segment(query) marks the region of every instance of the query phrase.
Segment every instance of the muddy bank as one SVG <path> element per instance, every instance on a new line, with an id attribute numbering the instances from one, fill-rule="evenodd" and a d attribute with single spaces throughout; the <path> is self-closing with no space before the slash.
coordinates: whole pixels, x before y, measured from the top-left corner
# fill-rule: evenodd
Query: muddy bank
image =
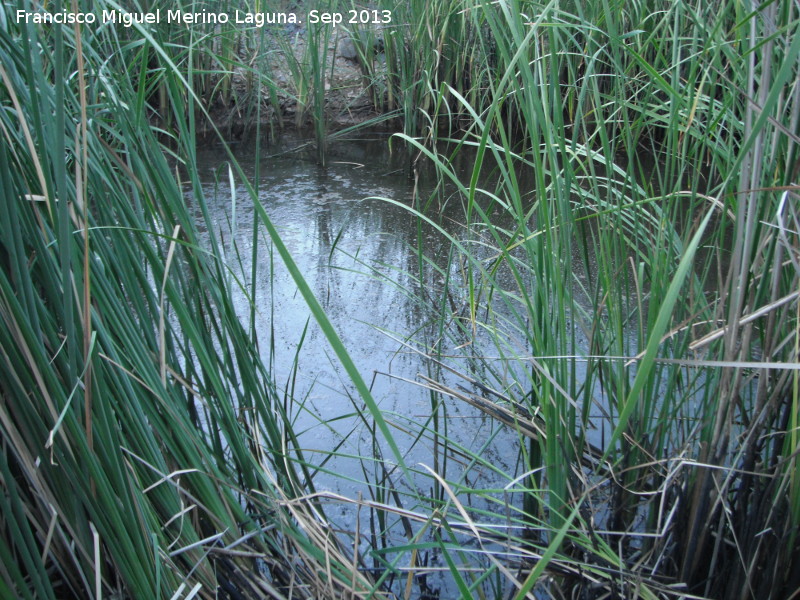
<path id="1" fill-rule="evenodd" d="M 235 64 L 228 75 L 217 76 L 201 92 L 201 98 L 214 126 L 230 138 L 240 137 L 254 130 L 259 121 L 263 130 L 300 129 L 312 126 L 319 112 L 315 104 L 323 97 L 325 128 L 335 129 L 360 124 L 385 114 L 385 57 L 383 53 L 382 32 L 378 30 L 351 32 L 342 27 L 312 32 L 302 23 L 266 25 L 264 34 L 258 39 L 245 35 L 240 39 Z M 212 133 L 214 128 L 204 119 L 199 119 L 198 131 L 201 135 Z M 326 65 L 315 75 L 313 68 L 314 52 L 320 64 Z M 318 82 L 324 80 L 324 95 L 318 95 Z M 288 12 L 300 20 L 305 14 Z"/>

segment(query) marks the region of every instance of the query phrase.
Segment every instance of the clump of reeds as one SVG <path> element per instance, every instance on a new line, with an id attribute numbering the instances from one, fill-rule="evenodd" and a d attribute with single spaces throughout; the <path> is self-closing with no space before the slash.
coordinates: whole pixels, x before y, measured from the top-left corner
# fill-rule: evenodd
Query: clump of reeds
<path id="1" fill-rule="evenodd" d="M 355 570 L 350 554 L 326 528 L 322 509 L 302 497 L 314 488 L 253 334 L 240 321 L 231 300 L 232 277 L 207 213 L 194 159 L 194 112 L 201 104 L 191 84 L 191 59 L 179 65 L 180 50 L 163 42 L 157 29 L 135 28 L 140 44 L 118 39 L 114 29 L 14 24 L 11 5 L 3 5 L 5 27 L 0 33 L 0 212 L 0 398 L 1 475 L 0 596 L 7 598 L 64 598 L 317 597 L 367 593 L 374 587 L 370 577 Z M 145 110 L 156 84 L 164 87 L 173 135 L 158 135 Z M 197 219 L 209 232 L 201 238 Z"/>
<path id="2" fill-rule="evenodd" d="M 558 540 L 551 572 L 562 589 L 650 597 L 688 594 L 718 598 L 780 598 L 797 594 L 798 512 L 796 466 L 798 258 L 797 217 L 799 52 L 797 7 L 771 5 L 745 12 L 737 4 L 673 5 L 663 11 L 650 2 L 627 6 L 501 2 L 472 11 L 476 31 L 491 36 L 497 66 L 482 103 L 468 102 L 468 90 L 449 88 L 448 93 L 472 119 L 464 134 L 444 140 L 475 148 L 474 168 L 466 180 L 451 168 L 452 147 L 408 138 L 461 193 L 467 225 L 464 237 L 448 234 L 461 266 L 466 308 L 440 317 L 454 326 L 453 340 L 485 331 L 500 359 L 485 359 L 476 393 L 500 408 L 516 403 L 540 420 L 535 430 L 517 423 L 529 490 L 525 517 L 545 540 Z M 515 393 L 486 398 L 482 387 Z M 502 228 L 492 213 L 503 212 Z"/>
<path id="3" fill-rule="evenodd" d="M 420 295 L 420 306 L 430 308 L 438 338 L 404 342 L 430 355 L 431 418 L 420 424 L 384 415 L 256 197 L 253 240 L 265 229 L 353 385 L 355 413 L 373 434 L 373 456 L 362 457 L 369 498 L 348 498 L 314 490 L 314 472 L 301 450 L 252 332 L 241 324 L 231 302 L 232 276 L 208 218 L 194 160 L 195 119 L 203 114 L 203 88 L 228 98 L 228 78 L 240 44 L 238 35 L 205 45 L 219 34 L 137 28 L 124 40 L 107 29 L 15 25 L 4 5 L 6 28 L 0 31 L 0 187 L 0 319 L 0 432 L 3 442 L 0 595 L 11 597 L 179 597 L 183 596 L 365 597 L 390 589 L 405 597 L 430 593 L 425 577 L 438 573 L 446 594 L 472 597 L 564 596 L 779 598 L 797 595 L 800 494 L 798 475 L 798 131 L 800 116 L 798 8 L 788 3 L 748 8 L 733 2 L 701 4 L 409 2 L 395 9 L 393 26 L 384 32 L 387 104 L 403 111 L 407 137 L 463 202 L 465 226 L 459 235 L 437 223 L 421 198 L 411 210 L 446 238 L 452 249 L 446 266 L 419 247 L 419 269 L 434 268 L 445 283 Z M 485 453 L 491 438 L 463 448 L 449 439 L 440 411 L 447 397 L 471 404 L 517 434 L 517 470 L 503 473 Z M 322 29 L 310 34 L 309 95 L 321 112 L 328 39 Z M 332 532 L 324 510 L 328 502 L 353 503 L 370 524 L 368 534 Z M 408 466 L 397 432 L 435 447 L 433 468 Z M 478 468 L 494 474 L 502 487 L 474 489 L 467 478 Z M 157 139 L 146 108 L 159 112 L 170 136 Z M 474 151 L 467 176 L 452 167 L 465 147 Z M 447 354 L 468 347 L 475 350 L 449 364 Z M 206 225 L 208 238 L 198 237 L 195 212 Z M 191 212 L 179 180 L 193 191 Z M 251 286 L 258 280 L 255 242 Z M 318 141 L 326 136 L 320 111 Z"/>

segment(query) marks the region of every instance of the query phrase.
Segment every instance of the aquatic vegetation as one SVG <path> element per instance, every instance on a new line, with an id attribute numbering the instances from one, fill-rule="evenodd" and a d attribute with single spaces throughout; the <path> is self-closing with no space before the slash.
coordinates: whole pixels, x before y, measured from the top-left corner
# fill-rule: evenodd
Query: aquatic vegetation
<path id="1" fill-rule="evenodd" d="M 111 31 L 25 27 L 0 31 L 2 209 L 2 272 L 0 276 L 2 427 L 2 597 L 202 597 L 223 593 L 260 594 L 290 585 L 295 574 L 306 571 L 304 594 L 315 598 L 342 587 L 347 590 L 372 587 L 343 554 L 338 563 L 335 538 L 328 541 L 312 502 L 296 501 L 314 487 L 258 347 L 230 304 L 231 287 L 240 284 L 223 261 L 219 240 L 197 235 L 206 211 L 194 164 L 193 95 L 183 72 L 145 31 L 141 31 L 162 58 L 159 81 L 165 85 L 176 128 L 174 135 L 160 140 L 141 107 L 152 82 L 126 67 L 138 64 L 140 47 L 118 43 Z M 190 207 L 182 185 L 196 190 Z"/>
<path id="2" fill-rule="evenodd" d="M 530 3 L 501 3 L 481 13 L 494 41 L 499 69 L 490 86 L 491 106 L 473 105 L 459 89 L 460 112 L 474 115 L 468 130 L 447 140 L 475 148 L 477 158 L 466 178 L 450 166 L 454 156 L 419 138 L 407 138 L 461 191 L 467 230 L 484 232 L 451 241 L 466 271 L 459 285 L 467 287 L 469 327 L 489 332 L 497 355 L 517 367 L 494 370 L 496 380 L 480 382 L 498 390 L 512 389 L 511 398 L 542 418 L 541 430 L 524 456 L 530 475 L 532 519 L 544 530 L 591 532 L 588 539 L 559 545 L 562 551 L 599 569 L 575 586 L 588 591 L 601 579 L 621 595 L 668 594 L 647 572 L 683 585 L 672 592 L 714 597 L 790 596 L 797 586 L 785 564 L 776 568 L 770 557 L 796 555 L 798 517 L 792 489 L 795 445 L 787 444 L 796 405 L 794 378 L 796 327 L 796 229 L 788 225 L 796 208 L 797 138 L 792 121 L 798 114 L 796 11 L 773 4 L 743 16 L 737 7 L 716 4 L 699 8 L 678 4 L 662 12 L 640 5 L 622 11 L 600 2 L 575 9 Z M 591 427 L 601 427 L 602 460 L 594 469 L 576 469 L 594 436 Z M 514 229 L 498 229 L 492 210 L 513 215 Z M 578 526 L 576 511 L 589 505 L 597 512 Z M 510 287 L 497 277 L 503 268 L 514 277 Z M 480 245 L 495 248 L 490 260 L 475 250 Z M 456 314 L 442 315 L 443 320 L 458 323 Z"/>
<path id="3" fill-rule="evenodd" d="M 797 595 L 800 518 L 798 367 L 800 41 L 797 4 L 563 2 L 416 0 L 375 5 L 392 13 L 391 23 L 351 26 L 375 102 L 403 116 L 395 143 L 413 149 L 412 176 L 432 168 L 437 185 L 430 198 L 416 184 L 413 202 L 387 197 L 437 236 L 435 245 L 419 234 L 415 267 L 401 266 L 425 327 L 400 334 L 399 345 L 426 357 L 427 371 L 418 379 L 431 398 L 426 419 L 385 413 L 257 196 L 258 166 L 250 182 L 231 155 L 228 174 L 234 206 L 252 205 L 251 259 L 227 257 L 209 214 L 196 164 L 196 136 L 213 103 L 231 104 L 234 72 L 244 73 L 253 92 L 235 102 L 245 114 L 259 114 L 279 93 L 263 54 L 293 41 L 267 24 L 198 22 L 190 27 L 131 22 L 117 26 L 22 22 L 13 15 L 30 7 L 4 5 L 0 33 L 0 319 L 0 433 L 3 443 L 0 597 L 434 597 L 514 597 L 782 598 Z M 241 316 L 230 301 L 234 293 L 249 294 L 273 272 L 256 258 L 266 236 L 274 260 L 282 260 L 329 346 L 352 400 L 346 414 L 370 433 L 370 448 L 354 458 L 363 466 L 362 494 L 351 497 L 314 487 L 345 447 L 337 445 L 321 463 L 307 457 L 292 412 L 306 401 L 276 383 L 298 373 L 274 373 L 269 343 L 256 337 L 256 302 Z M 333 30 L 321 22 L 303 32 L 304 54 L 291 63 L 298 107 L 312 111 L 317 158 L 323 165 L 331 133 L 324 108 Z M 447 402 L 470 403 L 491 425 L 491 435 L 466 447 L 448 431 Z M 486 451 L 502 430 L 514 433 L 513 469 L 502 469 Z M 187 13 L 282 10 L 257 2 L 245 8 L 222 3 L 185 5 Z M 339 504 L 351 508 L 356 522 L 346 531 L 334 531 L 326 512 Z M 440 220 L 444 203 L 463 207 L 458 228 Z M 432 447 L 430 464 L 410 464 L 410 448 Z M 318 8 L 344 12 L 358 5 L 331 1 Z M 473 485 L 479 471 L 493 474 L 492 486 Z M 99 1 L 92 10 L 124 10 L 114 2 Z M 58 1 L 53 14 L 70 12 Z"/>

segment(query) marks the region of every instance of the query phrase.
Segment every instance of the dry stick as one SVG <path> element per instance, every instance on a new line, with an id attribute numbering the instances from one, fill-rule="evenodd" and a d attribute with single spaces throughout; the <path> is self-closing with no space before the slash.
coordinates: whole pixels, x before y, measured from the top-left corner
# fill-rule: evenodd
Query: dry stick
<path id="1" fill-rule="evenodd" d="M 76 156 L 78 155 L 77 146 L 81 146 L 80 159 L 76 161 L 75 168 L 76 201 L 81 214 L 84 244 L 83 316 L 84 326 L 84 359 L 86 363 L 84 385 L 84 413 L 85 427 L 89 451 L 93 453 L 92 412 L 92 370 L 90 353 L 92 336 L 91 313 L 90 258 L 89 227 L 89 211 L 86 193 L 88 174 L 88 130 L 87 103 L 84 59 L 80 24 L 76 21 L 74 25 L 75 33 L 79 99 L 81 112 L 80 121 L 76 128 Z M 72 0 L 72 11 L 78 13 L 77 0 Z M 92 495 L 96 493 L 94 478 L 91 482 Z"/>
<path id="2" fill-rule="evenodd" d="M 21 106 L 11 81 L 4 67 L 0 63 L 0 76 L 5 84 L 6 90 L 9 95 L 16 112 L 19 124 L 25 138 L 28 147 L 30 160 L 32 161 L 42 193 L 47 201 L 47 187 L 43 169 L 34 143 Z M 52 207 L 50 202 L 47 202 L 48 212 L 52 220 Z"/>
<path id="3" fill-rule="evenodd" d="M 744 284 L 754 267 L 751 261 L 751 252 L 755 243 L 755 229 L 757 225 L 757 194 L 751 191 L 744 202 L 740 202 L 737 208 L 736 230 L 738 234 L 728 279 L 728 287 L 731 291 L 727 319 L 729 326 L 725 333 L 725 361 L 734 361 L 739 352 L 737 348 L 740 342 L 739 327 L 746 303 Z M 695 580 L 710 534 L 707 521 L 712 514 L 709 504 L 717 482 L 715 474 L 703 470 L 695 484 L 694 494 L 691 503 L 686 552 L 681 570 L 681 577 L 687 581 Z M 733 396 L 741 377 L 741 368 L 723 369 L 720 384 L 720 401 L 713 423 L 713 431 L 710 444 L 704 444 L 701 450 L 701 458 L 716 463 L 720 462 L 729 438 Z M 755 142 L 742 166 L 739 182 L 740 189 L 753 189 L 757 187 L 756 180 L 760 173 L 755 165 L 762 165 L 764 129 L 755 132 Z M 768 41 L 764 54 L 765 59 L 758 82 L 760 105 L 764 106 L 771 87 L 770 74 L 773 42 Z M 756 81 L 755 58 L 751 53 L 748 64 L 749 72 L 747 97 L 753 99 Z M 745 115 L 744 137 L 749 138 L 754 128 L 754 112 L 749 105 Z M 750 43 L 756 39 L 756 23 L 754 19 L 750 23 Z M 715 578 L 708 578 L 704 593 L 709 593 Z M 774 14 L 774 7 L 767 7 L 764 20 L 769 21 L 768 15 Z M 721 535 L 714 544 L 716 552 L 722 541 Z"/>
<path id="4" fill-rule="evenodd" d="M 444 385 L 423 375 L 418 376 L 427 384 L 437 391 L 453 398 L 461 400 L 467 403 L 523 435 L 532 439 L 545 440 L 546 436 L 541 418 L 537 414 L 533 415 L 513 401 L 506 399 L 516 410 L 511 410 L 483 397 L 468 392 L 464 390 L 459 391 Z M 599 469 L 598 459 L 603 455 L 602 450 L 589 444 L 580 459 L 583 465 L 593 469 Z"/>
<path id="5" fill-rule="evenodd" d="M 737 322 L 738 326 L 746 325 L 788 303 L 800 297 L 800 291 L 795 291 L 761 307 L 760 308 L 741 317 Z M 725 335 L 731 329 L 727 326 L 718 329 L 693 342 L 689 345 L 689 349 L 693 351 L 697 350 L 707 345 L 713 341 Z"/>
<path id="6" fill-rule="evenodd" d="M 360 528 L 360 516 L 361 504 L 358 504 L 356 511 L 356 518 L 354 534 L 353 551 L 353 569 L 351 583 L 351 597 L 355 597 L 356 581 L 356 575 L 359 558 Z M 361 493 L 359 490 L 358 495 L 358 500 L 361 501 Z"/>
<path id="7" fill-rule="evenodd" d="M 174 255 L 177 237 L 180 231 L 180 225 L 176 225 L 173 230 L 165 265 L 160 294 L 159 321 L 159 360 L 162 386 L 166 389 L 166 353 L 164 301 L 167 282 L 169 272 Z"/>

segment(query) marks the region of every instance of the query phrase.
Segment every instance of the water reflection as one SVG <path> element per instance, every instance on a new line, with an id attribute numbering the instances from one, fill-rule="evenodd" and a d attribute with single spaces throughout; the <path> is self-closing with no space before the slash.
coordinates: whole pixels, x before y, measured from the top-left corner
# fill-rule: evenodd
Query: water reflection
<path id="1" fill-rule="evenodd" d="M 408 174 L 408 157 L 390 153 L 385 139 L 333 146 L 327 169 L 300 155 L 276 155 L 261 161 L 258 198 L 337 331 L 393 429 L 407 464 L 439 465 L 440 475 L 469 489 L 500 490 L 518 475 L 519 441 L 514 433 L 469 405 L 409 383 L 426 374 L 455 387 L 465 381 L 455 382 L 403 342 L 427 349 L 437 346 L 444 355 L 464 357 L 448 361 L 521 400 L 528 393 L 529 369 L 523 361 L 468 361 L 479 354 L 499 354 L 483 330 L 470 322 L 465 258 L 451 257 L 449 241 L 439 231 L 418 221 L 407 209 L 374 197 L 412 204 L 415 182 Z M 256 259 L 259 276 L 255 287 L 235 300 L 242 319 L 249 319 L 251 298 L 257 312 L 256 327 L 266 364 L 272 365 L 275 382 L 292 399 L 286 403 L 306 458 L 320 466 L 333 451 L 337 456 L 324 466 L 336 476 L 319 472 L 314 485 L 353 498 L 368 498 L 379 486 L 365 485 L 364 478 L 385 485 L 383 466 L 371 460 L 377 449 L 369 427 L 355 413 L 361 402 L 314 321 L 292 278 L 273 251 L 261 227 Z M 233 196 L 228 187 L 214 183 L 227 156 L 219 149 L 206 147 L 197 156 L 213 221 L 226 241 L 226 256 L 238 256 L 242 282 L 250 282 L 253 212 L 240 185 Z M 491 259 L 497 252 L 495 240 L 482 226 L 465 227 L 460 196 L 445 192 L 436 206 L 442 229 L 463 243 L 477 260 Z M 464 505 L 486 510 L 481 519 L 491 520 L 501 501 L 519 505 L 519 496 L 484 491 L 473 499 L 462 498 Z M 524 334 L 510 326 L 508 335 L 500 337 L 506 357 L 529 355 Z M 518 281 L 502 267 L 492 273 L 495 282 L 508 291 L 535 285 L 527 276 Z M 355 526 L 355 507 L 346 504 L 325 514 L 345 531 Z M 235 149 L 246 176 L 251 179 L 256 168 L 252 149 L 240 146 Z M 439 416 L 437 430 L 452 442 L 446 461 L 431 434 L 433 412 Z M 510 233 L 517 227 L 504 212 L 491 209 L 493 225 Z M 484 458 L 491 468 L 471 465 L 467 455 L 453 449 L 455 443 Z M 421 199 L 427 198 L 434 182 L 418 181 Z M 390 542 L 403 546 L 403 531 L 389 531 Z M 453 314 L 447 337 L 440 320 L 442 314 Z M 430 478 L 419 482 L 425 493 L 433 493 Z M 500 305 L 490 318 L 507 318 Z M 388 485 L 403 487 L 399 475 Z M 424 246 L 425 261 L 421 261 L 416 250 Z M 378 444 L 377 451 L 390 458 L 390 453 Z M 464 164 L 455 168 L 466 173 L 471 166 Z M 486 501 L 494 495 L 498 505 Z M 428 435 L 417 436 L 425 426 Z"/>
<path id="2" fill-rule="evenodd" d="M 390 153 L 385 139 L 346 144 L 333 148 L 327 169 L 297 154 L 268 157 L 260 164 L 259 198 L 303 274 L 331 320 L 382 409 L 395 414 L 400 428 L 403 418 L 420 424 L 431 415 L 430 393 L 401 380 L 416 380 L 419 373 L 427 373 L 430 365 L 398 341 L 410 338 L 430 346 L 438 333 L 428 325 L 432 316 L 421 307 L 419 297 L 437 297 L 444 279 L 439 270 L 451 268 L 458 277 L 458 265 L 448 265 L 448 250 L 441 235 L 420 224 L 408 211 L 374 197 L 411 203 L 414 183 L 406 174 L 407 157 Z M 319 460 L 337 444 L 344 442 L 339 451 L 371 457 L 372 441 L 368 431 L 353 416 L 353 401 L 358 401 L 321 331 L 310 320 L 310 313 L 287 270 L 271 252 L 270 242 L 261 236 L 257 256 L 259 275 L 256 290 L 249 290 L 257 311 L 257 331 L 262 349 L 274 348 L 274 354 L 264 359 L 274 366 L 275 382 L 290 391 L 294 399 L 291 406 L 303 447 L 319 452 Z M 244 186 L 236 188 L 235 227 L 230 188 L 215 184 L 215 174 L 227 159 L 220 148 L 206 147 L 197 155 L 212 218 L 226 241 L 226 253 L 230 258 L 238 247 L 242 281 L 250 281 L 253 211 L 244 200 Z M 449 434 L 456 441 L 468 445 L 497 427 L 467 405 L 448 400 Z M 240 146 L 235 150 L 246 175 L 252 179 L 255 168 L 251 149 Z M 407 458 L 410 463 L 431 461 L 431 448 L 420 443 Z M 360 479 L 360 465 L 337 459 L 335 470 Z M 419 235 L 434 265 L 421 270 L 416 248 Z M 244 293 L 237 301 L 237 309 L 244 318 L 250 309 Z M 499 458 L 511 472 L 517 454 L 511 451 Z M 454 219 L 444 219 L 444 226 L 460 236 L 462 226 Z M 398 441 L 410 448 L 415 437 L 398 432 Z M 331 480 L 331 486 L 341 486 L 341 481 Z"/>

